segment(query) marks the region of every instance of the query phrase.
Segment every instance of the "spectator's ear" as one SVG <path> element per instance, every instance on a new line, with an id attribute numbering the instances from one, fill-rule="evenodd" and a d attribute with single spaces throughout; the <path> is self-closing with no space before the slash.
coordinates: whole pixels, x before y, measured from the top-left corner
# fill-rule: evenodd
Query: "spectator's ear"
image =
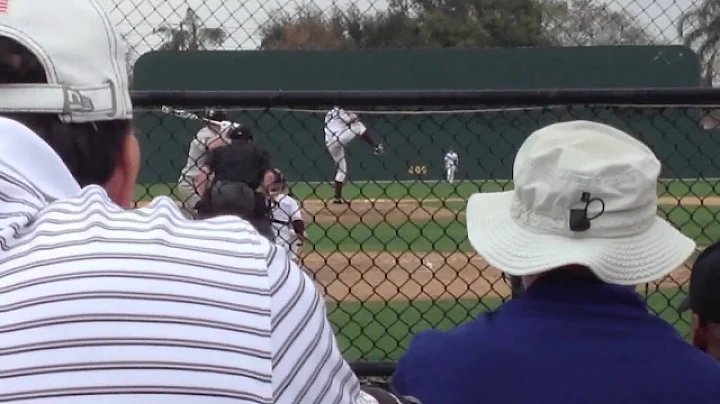
<path id="1" fill-rule="evenodd" d="M 692 326 L 692 342 L 694 346 L 703 351 L 707 351 L 708 345 L 708 325 L 702 323 L 697 315 L 693 314 L 691 328 Z"/>

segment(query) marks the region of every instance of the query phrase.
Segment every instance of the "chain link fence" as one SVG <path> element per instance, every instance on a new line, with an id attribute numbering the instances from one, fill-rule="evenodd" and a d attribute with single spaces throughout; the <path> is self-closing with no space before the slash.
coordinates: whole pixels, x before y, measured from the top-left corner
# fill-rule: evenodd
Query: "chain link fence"
<path id="1" fill-rule="evenodd" d="M 703 247 L 720 236 L 720 168 L 715 161 L 720 155 L 719 115 L 711 104 L 719 95 L 711 89 L 699 90 L 630 90 L 478 92 L 356 92 L 352 93 L 290 92 L 169 93 L 135 92 L 135 102 L 142 110 L 136 119 L 146 161 L 136 193 L 139 205 L 160 194 L 179 199 L 174 185 L 187 158 L 187 146 L 202 123 L 161 113 L 159 106 L 167 104 L 201 111 L 200 105 L 225 105 L 232 120 L 254 130 L 255 141 L 270 152 L 275 165 L 285 172 L 293 194 L 301 203 L 309 237 L 302 254 L 302 264 L 324 291 L 343 352 L 363 374 L 388 374 L 416 332 L 432 328 L 447 329 L 496 308 L 512 295 L 512 283 L 473 252 L 466 237 L 464 209 L 468 196 L 476 192 L 493 192 L 512 189 L 512 164 L 515 153 L 528 134 L 542 126 L 563 120 L 584 119 L 608 123 L 634 134 L 653 149 L 664 165 L 659 192 L 661 205 L 659 213 Z M 359 138 L 347 147 L 349 179 L 345 192 L 349 205 L 331 204 L 334 167 L 324 142 L 323 119 L 328 109 L 337 102 L 353 106 L 361 118 L 387 146 L 386 154 L 377 157 Z M 639 288 L 651 308 L 687 336 L 689 319 L 676 311 L 690 273 L 685 265 L 661 282 Z M 452 147 L 459 156 L 459 167 L 452 182 L 448 180 L 443 155 Z"/>
<path id="2" fill-rule="evenodd" d="M 218 0 L 103 0 L 124 33 L 130 48 L 126 61 L 131 67 L 140 55 L 153 50 L 212 50 L 401 48 L 452 47 L 574 46 L 687 44 L 697 51 L 705 69 L 703 75 L 709 85 L 714 74 L 718 39 L 714 28 L 720 16 L 720 11 L 713 0 L 480 0 L 350 0 L 339 2 L 335 0 L 285 0 L 229 2 Z"/>

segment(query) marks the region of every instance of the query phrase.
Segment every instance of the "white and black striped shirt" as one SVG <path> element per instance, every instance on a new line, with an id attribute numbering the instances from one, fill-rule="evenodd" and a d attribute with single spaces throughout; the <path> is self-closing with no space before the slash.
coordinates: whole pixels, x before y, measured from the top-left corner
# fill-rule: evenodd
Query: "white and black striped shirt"
<path id="1" fill-rule="evenodd" d="M 169 198 L 158 198 L 145 208 L 127 211 L 114 205 L 101 187 L 93 186 L 83 189 L 78 197 L 56 201 L 41 210 L 27 225 L 16 229 L 14 236 L 0 239 L 0 403 L 66 404 L 129 403 L 175 404 L 252 403 L 364 403 L 358 381 L 340 354 L 332 328 L 325 315 L 325 304 L 311 279 L 287 258 L 287 253 L 265 240 L 247 222 L 227 216 L 204 221 L 187 221 Z M 0 194 L 1 204 L 8 196 Z"/>

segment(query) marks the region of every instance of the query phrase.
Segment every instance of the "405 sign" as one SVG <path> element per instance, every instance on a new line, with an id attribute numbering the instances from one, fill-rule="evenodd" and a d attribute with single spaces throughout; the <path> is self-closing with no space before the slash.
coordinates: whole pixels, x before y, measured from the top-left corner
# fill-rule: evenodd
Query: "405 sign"
<path id="1" fill-rule="evenodd" d="M 408 173 L 414 175 L 427 175 L 428 171 L 428 169 L 426 165 L 409 165 L 408 169 Z"/>

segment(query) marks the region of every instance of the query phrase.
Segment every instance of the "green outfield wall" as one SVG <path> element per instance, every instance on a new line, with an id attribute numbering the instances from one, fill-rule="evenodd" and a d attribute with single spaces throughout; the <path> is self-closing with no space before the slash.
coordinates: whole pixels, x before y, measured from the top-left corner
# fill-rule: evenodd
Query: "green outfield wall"
<path id="1" fill-rule="evenodd" d="M 459 50 L 255 51 L 211 52 L 155 52 L 142 57 L 136 66 L 135 82 L 137 90 L 323 90 L 496 89 L 644 87 L 685 87 L 698 85 L 699 69 L 697 58 L 688 48 L 677 46 L 625 47 Z M 367 114 L 360 117 L 388 144 L 389 154 L 379 160 L 371 155 L 371 149 L 358 140 L 348 151 L 350 180 L 376 180 L 439 179 L 442 174 L 442 156 L 446 148 L 452 146 L 458 151 L 461 161 L 460 177 L 477 179 L 510 178 L 513 155 L 526 136 L 536 128 L 559 120 L 592 119 L 610 123 L 635 133 L 651 146 L 665 163 L 665 177 L 718 177 L 720 173 L 713 161 L 720 153 L 717 131 L 705 131 L 699 125 L 701 110 L 588 108 L 574 107 L 539 110 L 449 114 L 443 113 L 414 115 L 392 114 Z M 233 118 L 254 130 L 258 141 L 270 151 L 277 166 L 285 171 L 290 180 L 325 181 L 332 178 L 333 164 L 323 145 L 322 113 L 269 110 L 233 112 Z M 174 182 L 184 164 L 187 145 L 199 125 L 152 113 L 137 113 L 139 136 L 147 162 L 141 173 L 142 182 Z M 321 110 L 329 106 L 309 106 Z M 682 158 L 691 155 L 700 156 L 692 159 Z"/>

